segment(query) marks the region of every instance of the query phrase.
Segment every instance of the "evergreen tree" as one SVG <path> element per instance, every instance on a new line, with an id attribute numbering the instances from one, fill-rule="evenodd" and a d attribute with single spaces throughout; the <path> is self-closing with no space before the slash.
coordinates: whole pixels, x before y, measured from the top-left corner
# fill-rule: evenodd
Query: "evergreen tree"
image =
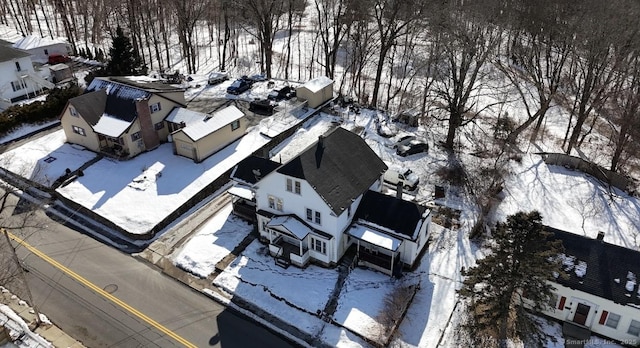
<path id="1" fill-rule="evenodd" d="M 534 211 L 529 213 L 519 212 L 508 217 L 506 223 L 498 223 L 493 232 L 493 241 L 490 255 L 478 261 L 477 265 L 462 273 L 466 277 L 459 292 L 462 298 L 469 300 L 469 321 L 466 326 L 469 331 L 475 346 L 495 346 L 496 342 L 501 342 L 500 346 L 505 346 L 507 339 L 519 339 L 529 342 L 542 337 L 539 325 L 527 312 L 526 303 L 532 312 L 537 312 L 547 307 L 554 287 L 548 281 L 554 281 L 556 276 L 563 274 L 558 256 L 563 249 L 560 241 L 550 239 L 551 233 L 544 230 L 540 213 Z"/>
<path id="2" fill-rule="evenodd" d="M 140 57 L 134 49 L 128 36 L 125 36 L 122 29 L 119 25 L 116 30 L 116 35 L 113 37 L 112 46 L 109 51 L 109 60 L 104 72 L 108 76 L 147 75 L 147 68 Z"/>

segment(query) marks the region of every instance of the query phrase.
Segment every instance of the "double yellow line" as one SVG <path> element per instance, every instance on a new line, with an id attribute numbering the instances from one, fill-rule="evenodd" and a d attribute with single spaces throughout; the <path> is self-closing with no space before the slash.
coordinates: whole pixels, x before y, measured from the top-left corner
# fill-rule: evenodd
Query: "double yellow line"
<path id="1" fill-rule="evenodd" d="M 55 260 L 45 254 L 10 232 L 6 232 L 10 238 L 26 248 L 31 252 L 80 283 L 86 286 L 100 295 L 114 303 L 142 320 L 186 347 L 193 348 L 197 348 L 197 346 L 191 343 L 141 312 L 99 287 L 89 281 Z"/>

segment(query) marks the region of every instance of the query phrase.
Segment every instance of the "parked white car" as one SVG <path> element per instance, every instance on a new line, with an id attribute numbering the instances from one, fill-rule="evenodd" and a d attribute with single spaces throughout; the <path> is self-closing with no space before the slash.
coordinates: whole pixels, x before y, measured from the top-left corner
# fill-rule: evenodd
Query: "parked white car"
<path id="1" fill-rule="evenodd" d="M 408 168 L 393 168 L 393 167 L 384 172 L 383 179 L 384 181 L 393 185 L 398 185 L 398 183 L 401 183 L 404 189 L 413 190 L 416 188 L 419 183 L 419 177 L 415 174 Z"/>

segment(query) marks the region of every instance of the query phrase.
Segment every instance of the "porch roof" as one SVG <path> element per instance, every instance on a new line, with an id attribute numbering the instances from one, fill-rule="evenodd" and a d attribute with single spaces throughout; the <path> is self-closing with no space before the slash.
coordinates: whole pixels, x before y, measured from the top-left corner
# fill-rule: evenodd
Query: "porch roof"
<path id="1" fill-rule="evenodd" d="M 284 216 L 274 216 L 271 220 L 267 225 L 267 227 L 272 228 L 277 227 L 294 236 L 300 240 L 304 239 L 312 230 L 302 222 L 292 215 L 286 215 Z"/>
<path id="2" fill-rule="evenodd" d="M 103 114 L 97 124 L 93 126 L 93 130 L 97 133 L 105 135 L 110 137 L 117 138 L 121 136 L 131 125 L 133 121 L 128 121 L 120 119 L 111 115 Z"/>
<path id="3" fill-rule="evenodd" d="M 228 191 L 229 194 L 239 197 L 244 199 L 251 200 L 254 198 L 254 194 L 252 190 L 245 186 L 237 185 L 233 185 Z"/>
<path id="4" fill-rule="evenodd" d="M 358 224 L 354 224 L 348 229 L 348 234 L 358 239 L 377 246 L 395 252 L 398 248 L 402 242 L 402 241 L 386 234 L 382 232 L 376 230 L 369 227 Z"/>

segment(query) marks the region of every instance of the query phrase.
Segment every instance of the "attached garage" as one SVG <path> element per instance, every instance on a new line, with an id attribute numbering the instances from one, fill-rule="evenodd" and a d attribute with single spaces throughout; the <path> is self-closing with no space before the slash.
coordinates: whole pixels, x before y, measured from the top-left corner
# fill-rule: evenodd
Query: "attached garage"
<path id="1" fill-rule="evenodd" d="M 201 113 L 181 108 L 176 108 L 168 115 L 166 120 L 170 125 L 170 129 L 180 128 L 171 133 L 171 138 L 174 145 L 174 153 L 192 159 L 196 162 L 200 162 L 244 135 L 248 126 L 248 121 L 243 112 L 234 106 L 230 106 L 211 115 Z"/>
<path id="2" fill-rule="evenodd" d="M 310 80 L 303 85 L 297 88 L 296 93 L 297 97 L 307 101 L 307 106 L 311 108 L 316 108 L 333 98 L 333 81 L 327 77 L 323 76 Z"/>

